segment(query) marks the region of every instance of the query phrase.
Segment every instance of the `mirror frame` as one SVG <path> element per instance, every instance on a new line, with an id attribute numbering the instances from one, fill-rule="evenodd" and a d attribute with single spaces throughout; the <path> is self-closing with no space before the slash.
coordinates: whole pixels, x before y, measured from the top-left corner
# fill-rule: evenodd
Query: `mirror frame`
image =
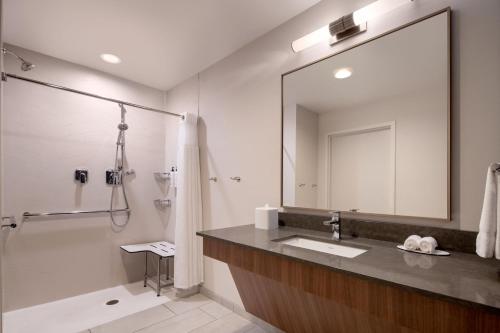
<path id="1" fill-rule="evenodd" d="M 284 125 L 284 82 L 285 76 L 303 69 L 325 60 L 332 58 L 335 56 L 376 40 L 438 15 L 446 13 L 447 17 L 447 58 L 448 62 L 447 75 L 447 147 L 447 170 L 447 217 L 443 219 L 429 217 L 388 214 L 361 213 L 346 211 L 342 211 L 343 214 L 347 214 L 354 217 L 372 218 L 376 217 L 391 218 L 407 218 L 412 219 L 442 222 L 451 222 L 451 133 L 451 102 L 452 80 L 451 71 L 452 67 L 451 44 L 451 7 L 447 7 L 417 19 L 358 43 L 327 56 L 321 58 L 281 74 L 281 157 L 280 200 L 280 206 L 286 209 L 290 209 L 315 212 L 325 212 L 332 211 L 332 209 L 314 208 L 291 206 L 283 206 L 283 186 L 284 182 L 283 163 Z"/>

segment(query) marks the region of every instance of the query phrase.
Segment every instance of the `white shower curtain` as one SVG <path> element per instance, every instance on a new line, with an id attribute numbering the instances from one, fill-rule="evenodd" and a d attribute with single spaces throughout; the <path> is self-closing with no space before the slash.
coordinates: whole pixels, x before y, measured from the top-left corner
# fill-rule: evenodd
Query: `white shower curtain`
<path id="1" fill-rule="evenodd" d="M 174 287 L 180 289 L 188 289 L 199 285 L 203 280 L 203 265 L 202 242 L 201 238 L 196 236 L 196 232 L 201 230 L 202 226 L 202 210 L 199 153 L 197 126 L 198 117 L 195 114 L 183 113 L 184 118 L 181 122 L 179 134 L 177 161 L 178 170 L 177 179 L 176 215 L 175 238 L 176 252 L 174 263 Z"/>

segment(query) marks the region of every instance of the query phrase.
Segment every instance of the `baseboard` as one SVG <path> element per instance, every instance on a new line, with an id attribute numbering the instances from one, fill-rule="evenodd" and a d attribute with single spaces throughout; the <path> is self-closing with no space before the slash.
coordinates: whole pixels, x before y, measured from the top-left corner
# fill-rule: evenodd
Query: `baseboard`
<path id="1" fill-rule="evenodd" d="M 265 331 L 271 333 L 283 333 L 285 332 L 255 316 L 245 311 L 245 310 L 242 306 L 231 301 L 219 295 L 218 294 L 202 285 L 200 288 L 200 293 L 241 316 L 261 328 Z"/>

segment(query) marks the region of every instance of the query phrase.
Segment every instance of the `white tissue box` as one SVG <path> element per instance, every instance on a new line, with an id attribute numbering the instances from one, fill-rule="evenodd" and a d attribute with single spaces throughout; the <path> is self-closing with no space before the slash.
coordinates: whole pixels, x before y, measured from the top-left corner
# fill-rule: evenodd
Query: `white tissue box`
<path id="1" fill-rule="evenodd" d="M 259 207 L 255 209 L 255 228 L 268 230 L 273 229 L 277 229 L 279 225 L 278 218 L 278 208 L 271 207 L 266 204 L 264 207 Z"/>

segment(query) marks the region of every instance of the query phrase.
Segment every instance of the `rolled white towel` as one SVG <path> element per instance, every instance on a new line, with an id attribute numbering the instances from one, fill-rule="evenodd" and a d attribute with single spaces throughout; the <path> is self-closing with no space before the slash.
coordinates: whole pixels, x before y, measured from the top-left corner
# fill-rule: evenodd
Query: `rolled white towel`
<path id="1" fill-rule="evenodd" d="M 424 237 L 420 239 L 419 246 L 421 251 L 425 253 L 433 253 L 437 247 L 437 241 L 432 237 Z"/>
<path id="2" fill-rule="evenodd" d="M 404 247 L 409 250 L 417 250 L 419 249 L 419 245 L 421 238 L 420 236 L 416 235 L 411 235 L 406 239 L 404 243 Z"/>

